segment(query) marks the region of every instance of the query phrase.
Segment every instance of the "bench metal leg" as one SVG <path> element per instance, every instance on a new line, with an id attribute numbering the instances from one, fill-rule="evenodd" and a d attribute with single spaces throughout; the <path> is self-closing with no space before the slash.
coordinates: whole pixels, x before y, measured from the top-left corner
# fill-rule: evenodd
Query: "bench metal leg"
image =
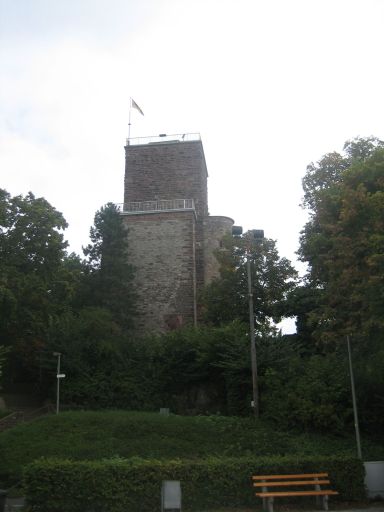
<path id="1" fill-rule="evenodd" d="M 268 508 L 268 499 L 266 498 L 262 498 L 263 506 L 263 510 L 266 512 L 267 512 Z M 262 492 L 268 492 L 268 490 L 266 486 L 263 486 L 262 488 Z M 265 483 L 265 480 L 262 480 L 263 483 Z"/>
<path id="2" fill-rule="evenodd" d="M 321 496 L 316 496 L 316 505 L 319 509 L 321 507 L 322 501 Z M 320 491 L 321 489 L 320 485 L 316 483 L 315 488 L 316 491 Z M 315 481 L 318 481 L 318 478 L 315 478 Z"/>
<path id="3" fill-rule="evenodd" d="M 330 498 L 326 495 L 324 496 L 323 497 L 323 509 L 326 511 L 328 511 L 328 498 Z"/>
<path id="4" fill-rule="evenodd" d="M 274 498 L 270 497 L 268 499 L 268 512 L 273 512 L 273 504 Z"/>

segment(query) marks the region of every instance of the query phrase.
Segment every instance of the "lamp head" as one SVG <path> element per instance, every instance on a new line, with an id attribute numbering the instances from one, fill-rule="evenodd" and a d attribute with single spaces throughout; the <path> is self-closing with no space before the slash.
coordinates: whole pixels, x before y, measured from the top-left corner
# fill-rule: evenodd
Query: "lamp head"
<path id="1" fill-rule="evenodd" d="M 264 237 L 264 230 L 256 229 L 252 230 L 251 229 L 252 237 L 252 238 L 257 239 L 263 239 Z"/>
<path id="2" fill-rule="evenodd" d="M 232 226 L 232 235 L 235 236 L 241 236 L 243 232 L 243 230 L 242 226 Z"/>

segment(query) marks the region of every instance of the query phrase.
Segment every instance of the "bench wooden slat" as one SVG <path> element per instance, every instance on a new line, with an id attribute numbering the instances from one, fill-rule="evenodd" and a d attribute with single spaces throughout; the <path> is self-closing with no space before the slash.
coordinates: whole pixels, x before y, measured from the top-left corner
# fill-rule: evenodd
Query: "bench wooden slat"
<path id="1" fill-rule="evenodd" d="M 254 480 L 260 480 L 265 479 L 263 480 L 274 479 L 288 479 L 309 478 L 320 478 L 328 477 L 328 473 L 321 473 L 300 474 L 284 475 L 272 475 L 256 476 L 252 476 L 253 481 Z"/>
<path id="2" fill-rule="evenodd" d="M 255 487 L 275 487 L 279 486 L 310 485 L 319 485 L 330 484 L 330 480 L 304 480 L 306 481 L 300 480 L 294 480 L 296 481 L 290 480 L 292 481 L 274 482 L 276 481 L 266 482 L 254 482 L 253 485 Z"/>
<path id="3" fill-rule="evenodd" d="M 320 473 L 314 473 L 287 475 L 252 475 L 253 487 L 259 488 L 255 490 L 263 492 L 256 492 L 254 496 L 259 497 L 263 500 L 263 507 L 264 511 L 273 512 L 273 506 L 274 498 L 285 497 L 300 497 L 311 496 L 315 497 L 318 505 L 321 498 L 324 510 L 328 510 L 328 496 L 340 494 L 336 491 L 325 489 L 321 489 L 321 485 L 330 485 L 328 473 L 322 472 Z M 294 489 L 306 487 L 307 486 L 312 486 L 312 490 L 296 490 Z M 270 488 L 280 488 L 276 491 Z M 281 487 L 288 488 L 285 490 L 281 490 Z"/>
<path id="4" fill-rule="evenodd" d="M 286 491 L 268 492 L 256 493 L 256 496 L 263 498 L 273 497 L 296 496 L 319 496 L 334 495 L 338 495 L 339 493 L 335 491 L 329 490 L 322 490 L 318 491 Z"/>

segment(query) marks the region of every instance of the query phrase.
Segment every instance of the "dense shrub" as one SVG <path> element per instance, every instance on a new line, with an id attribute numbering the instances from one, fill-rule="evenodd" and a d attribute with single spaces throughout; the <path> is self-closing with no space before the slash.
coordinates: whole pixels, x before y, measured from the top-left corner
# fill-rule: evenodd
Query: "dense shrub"
<path id="1" fill-rule="evenodd" d="M 362 462 L 354 459 L 284 457 L 276 458 L 222 458 L 192 461 L 170 460 L 116 459 L 88 462 L 75 462 L 67 460 L 41 459 L 28 466 L 25 471 L 24 482 L 27 499 L 32 511 L 37 512 L 117 512 L 129 510 L 131 512 L 151 512 L 159 508 L 161 480 L 181 480 L 184 510 L 200 510 L 204 508 L 226 506 L 230 507 L 245 506 L 254 506 L 257 502 L 251 484 L 251 474 L 266 474 L 328 471 L 334 487 L 341 493 L 339 498 L 347 500 L 356 500 L 364 498 L 363 469 Z"/>
<path id="2" fill-rule="evenodd" d="M 147 411 L 168 407 L 175 413 L 185 415 L 210 414 L 251 416 L 252 384 L 248 325 L 235 322 L 219 328 L 201 327 L 196 329 L 186 328 L 160 335 L 154 335 L 141 339 L 122 336 L 119 329 L 112 330 L 110 314 L 100 309 L 83 309 L 76 317 L 69 313 L 53 326 L 51 350 L 62 352 L 62 369 L 68 376 L 61 388 L 61 402 L 72 408 L 103 409 L 108 408 Z M 256 338 L 261 416 L 287 428 L 330 433 L 353 432 L 353 419 L 347 354 L 346 350 L 310 352 L 308 347 L 303 347 L 295 338 L 276 335 L 260 336 Z M 383 416 L 381 412 L 384 355 L 378 349 L 370 356 L 368 346 L 366 352 L 355 354 L 356 388 L 363 432 L 368 427 L 373 434 L 380 432 Z M 55 363 L 50 355 L 50 382 L 55 383 Z M 56 390 L 52 386 L 52 400 Z"/>
<path id="3" fill-rule="evenodd" d="M 345 359 L 338 354 L 333 353 L 325 355 L 314 355 L 308 358 L 292 357 L 285 371 L 278 371 L 272 367 L 267 370 L 262 378 L 263 384 L 262 404 L 263 416 L 277 423 L 282 427 L 289 428 L 299 427 L 304 430 L 311 431 L 341 433 L 349 428 L 352 420 L 352 411 L 349 405 L 350 395 L 348 371 Z"/>

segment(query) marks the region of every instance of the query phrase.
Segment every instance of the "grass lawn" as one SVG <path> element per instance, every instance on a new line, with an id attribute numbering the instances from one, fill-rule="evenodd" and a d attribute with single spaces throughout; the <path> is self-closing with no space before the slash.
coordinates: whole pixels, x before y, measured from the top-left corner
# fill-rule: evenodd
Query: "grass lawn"
<path id="1" fill-rule="evenodd" d="M 76 460 L 118 457 L 138 457 L 152 459 L 171 459 L 178 458 L 193 459 L 210 456 L 269 455 L 287 455 L 291 454 L 314 455 L 355 454 L 355 440 L 353 435 L 340 438 L 301 433 L 283 432 L 260 420 L 256 421 L 252 418 L 239 418 L 215 416 L 186 417 L 173 415 L 165 416 L 155 413 L 149 413 L 118 411 L 76 411 L 43 417 L 0 433 L 0 482 L 15 481 L 20 478 L 23 466 L 39 457 L 49 457 L 68 458 Z M 384 456 L 384 443 L 368 441 L 363 439 L 363 451 L 365 460 L 381 460 Z"/>

